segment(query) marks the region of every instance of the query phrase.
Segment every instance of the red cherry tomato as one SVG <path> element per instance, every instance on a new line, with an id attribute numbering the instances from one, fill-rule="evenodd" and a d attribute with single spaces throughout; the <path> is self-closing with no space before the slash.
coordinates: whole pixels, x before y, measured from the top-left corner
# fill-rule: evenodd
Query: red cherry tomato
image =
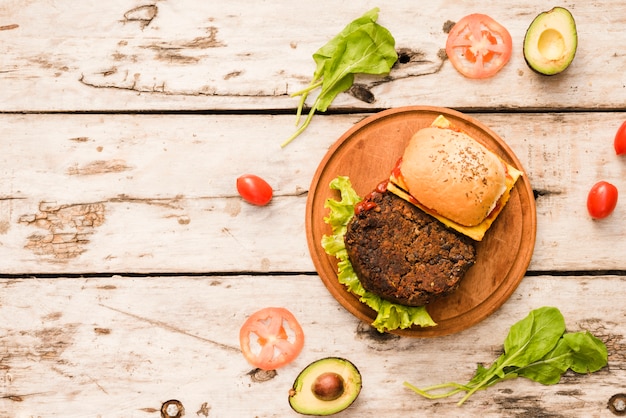
<path id="1" fill-rule="evenodd" d="M 614 145 L 615 151 L 617 155 L 621 155 L 626 154 L 626 121 L 622 123 L 617 132 L 614 141 Z"/>
<path id="2" fill-rule="evenodd" d="M 618 198 L 618 189 L 613 185 L 605 181 L 600 181 L 593 186 L 588 194 L 587 205 L 588 211 L 591 217 L 595 219 L 600 219 L 605 218 L 612 213 L 616 206 Z"/>
<path id="3" fill-rule="evenodd" d="M 446 52 L 450 61 L 457 71 L 466 77 L 479 79 L 494 76 L 509 60 L 512 53 L 512 38 L 507 29 L 485 14 L 472 14 L 463 18 L 455 24 L 449 33 L 446 44 Z"/>
<path id="4" fill-rule="evenodd" d="M 269 203 L 273 195 L 273 189 L 264 179 L 252 174 L 246 174 L 239 177 L 236 182 L 237 189 L 242 198 L 248 202 L 257 205 L 265 205 Z"/>
<path id="5" fill-rule="evenodd" d="M 269 307 L 256 312 L 249 317 L 240 329 L 240 345 L 244 356 L 250 364 L 264 370 L 273 370 L 291 362 L 300 354 L 304 344 L 304 334 L 300 325 L 292 313 L 284 308 Z M 255 342 L 251 337 L 252 333 L 258 337 Z"/>

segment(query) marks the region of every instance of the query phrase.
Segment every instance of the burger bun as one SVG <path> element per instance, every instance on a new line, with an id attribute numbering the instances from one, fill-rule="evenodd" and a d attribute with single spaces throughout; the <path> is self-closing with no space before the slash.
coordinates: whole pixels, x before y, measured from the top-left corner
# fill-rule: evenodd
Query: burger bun
<path id="1" fill-rule="evenodd" d="M 458 224 L 471 227 L 482 223 L 496 206 L 500 198 L 507 189 L 507 168 L 500 158 L 464 132 L 431 126 L 420 130 L 414 134 L 404 152 L 401 164 L 401 170 L 408 192 L 422 205 L 442 216 Z"/>

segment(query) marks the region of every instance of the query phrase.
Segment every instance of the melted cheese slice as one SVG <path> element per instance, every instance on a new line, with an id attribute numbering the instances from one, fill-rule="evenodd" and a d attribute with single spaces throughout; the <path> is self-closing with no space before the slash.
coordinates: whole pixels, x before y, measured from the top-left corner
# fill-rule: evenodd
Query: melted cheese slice
<path id="1" fill-rule="evenodd" d="M 401 198 L 413 204 L 425 212 L 434 217 L 447 226 L 477 241 L 481 241 L 485 234 L 502 210 L 510 198 L 510 194 L 517 180 L 523 173 L 501 159 L 500 159 L 506 169 L 506 180 L 505 178 L 506 189 L 497 202 L 494 208 L 486 218 L 480 224 L 470 227 L 459 224 L 440 215 L 436 212 L 424 206 L 408 192 L 408 188 L 400 174 L 396 173 L 400 170 L 394 170 L 389 179 L 389 183 L 387 189 Z M 443 116 L 440 114 L 430 126 L 442 128 L 452 128 L 452 124 Z"/>

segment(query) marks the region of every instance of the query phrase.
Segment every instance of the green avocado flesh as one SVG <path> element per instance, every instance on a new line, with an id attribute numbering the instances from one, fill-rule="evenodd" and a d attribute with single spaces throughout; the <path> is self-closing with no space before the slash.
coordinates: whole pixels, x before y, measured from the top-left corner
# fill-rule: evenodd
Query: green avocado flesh
<path id="1" fill-rule="evenodd" d="M 356 399 L 360 392 L 362 383 L 359 371 L 350 361 L 337 357 L 328 357 L 316 361 L 307 366 L 297 377 L 289 394 L 289 404 L 294 411 L 304 415 L 325 416 L 337 413 L 349 407 Z"/>
<path id="2" fill-rule="evenodd" d="M 562 72 L 571 64 L 576 52 L 578 39 L 576 25 L 573 17 L 567 9 L 560 7 L 556 7 L 538 15 L 532 22 L 527 30 L 524 40 L 523 49 L 524 57 L 528 66 L 538 73 L 545 75 L 553 75 Z"/>

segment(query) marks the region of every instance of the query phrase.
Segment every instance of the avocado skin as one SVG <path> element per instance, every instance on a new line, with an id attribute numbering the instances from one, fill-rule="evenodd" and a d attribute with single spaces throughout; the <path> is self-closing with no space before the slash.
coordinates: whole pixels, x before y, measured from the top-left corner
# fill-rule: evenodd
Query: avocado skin
<path id="1" fill-rule="evenodd" d="M 296 378 L 289 393 L 289 403 L 292 409 L 296 412 L 303 415 L 318 416 L 326 416 L 335 414 L 344 410 L 354 403 L 360 392 L 362 385 L 361 375 L 355 365 L 346 359 L 338 357 L 327 357 L 315 361 L 304 368 Z M 328 372 L 337 373 L 343 377 L 345 385 L 343 395 L 336 399 L 331 401 L 326 401 L 317 399 L 310 388 L 316 377 Z"/>
<path id="2" fill-rule="evenodd" d="M 550 10 L 545 11 L 536 16 L 529 26 L 524 37 L 523 48 L 523 56 L 528 67 L 536 73 L 541 75 L 550 76 L 556 75 L 562 72 L 569 67 L 575 56 L 577 48 L 578 40 L 577 30 L 574 18 L 569 10 L 562 7 L 555 7 Z M 570 37 L 567 43 L 568 48 L 567 53 L 562 56 L 560 60 L 552 62 L 542 65 L 536 57 L 541 57 L 539 48 L 533 45 L 537 50 L 535 56 L 529 49 L 531 36 L 533 36 L 535 30 L 541 30 L 538 26 L 545 20 L 551 19 L 557 23 L 568 23 L 566 30 L 558 30 L 562 35 Z"/>

